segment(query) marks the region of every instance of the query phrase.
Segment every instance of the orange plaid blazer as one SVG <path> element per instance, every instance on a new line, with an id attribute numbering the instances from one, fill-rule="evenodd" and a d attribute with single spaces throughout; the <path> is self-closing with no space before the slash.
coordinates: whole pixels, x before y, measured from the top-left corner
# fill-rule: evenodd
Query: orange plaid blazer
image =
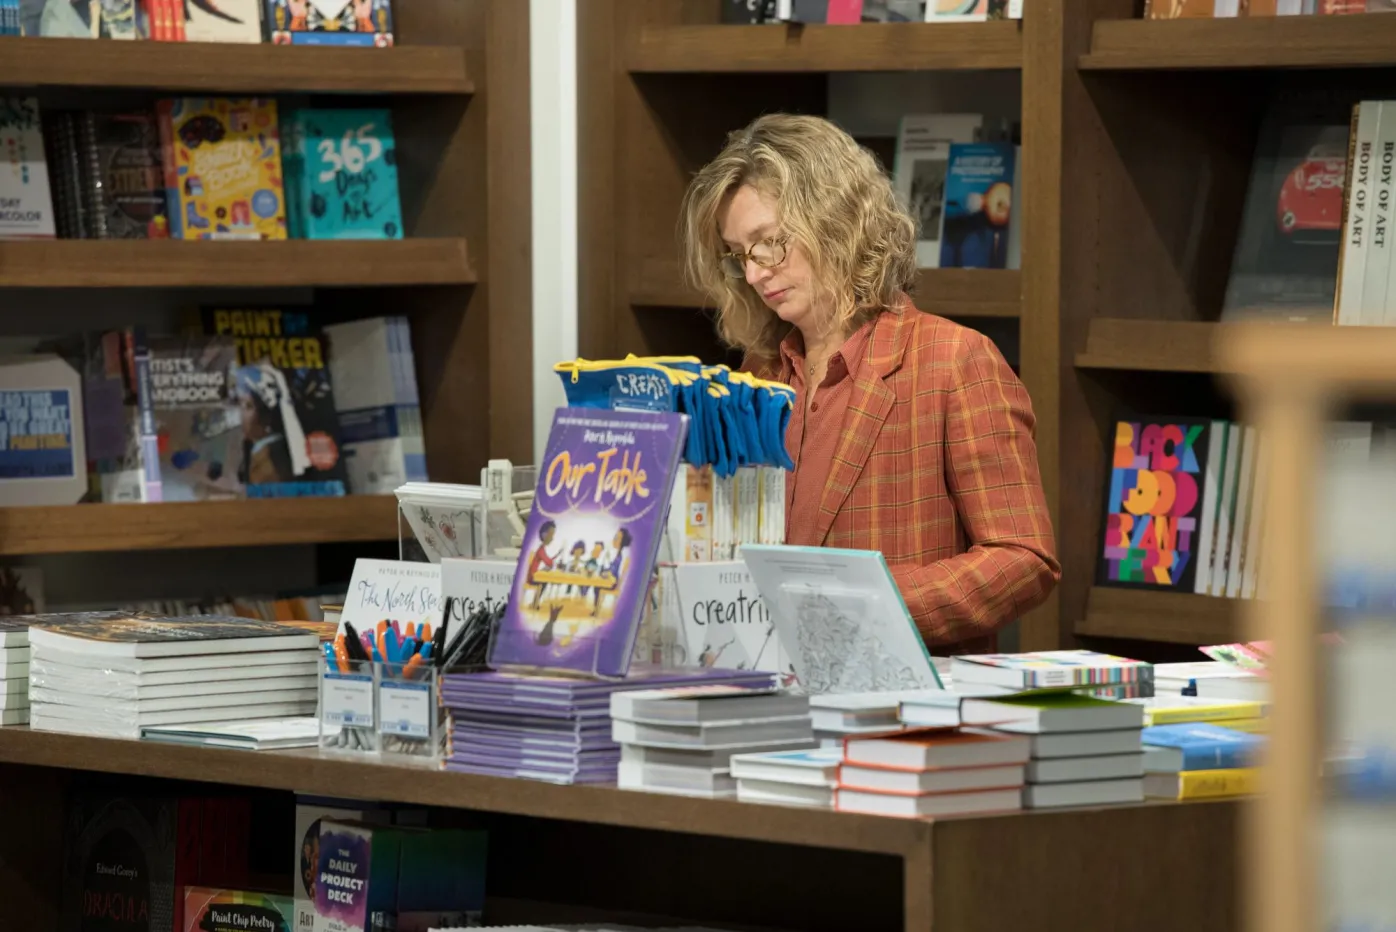
<path id="1" fill-rule="evenodd" d="M 1044 601 L 1061 577 L 1052 528 L 1041 485 L 1033 433 L 1035 421 L 1027 391 L 990 340 L 978 332 L 914 308 L 908 301 L 900 312 L 883 312 L 876 320 L 855 384 L 820 507 L 818 530 L 823 546 L 881 551 L 926 643 L 964 653 L 994 651 L 997 629 Z M 789 384 L 792 375 L 787 361 L 766 374 Z"/>

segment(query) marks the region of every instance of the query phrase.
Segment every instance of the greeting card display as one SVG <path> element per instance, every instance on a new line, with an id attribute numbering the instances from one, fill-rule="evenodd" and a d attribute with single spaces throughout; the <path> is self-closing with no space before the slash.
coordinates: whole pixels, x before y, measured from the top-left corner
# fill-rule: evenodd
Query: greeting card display
<path id="1" fill-rule="evenodd" d="M 490 666 L 564 670 L 605 677 L 624 677 L 629 667 L 633 646 L 649 592 L 675 474 L 688 427 L 686 416 L 671 413 L 565 408 L 556 411 L 506 611 L 490 647 Z"/>
<path id="2" fill-rule="evenodd" d="M 1121 421 L 1116 424 L 1106 491 L 1101 558 L 1097 574 L 1097 584 L 1193 592 L 1197 568 L 1196 551 L 1211 420 L 1173 417 Z"/>

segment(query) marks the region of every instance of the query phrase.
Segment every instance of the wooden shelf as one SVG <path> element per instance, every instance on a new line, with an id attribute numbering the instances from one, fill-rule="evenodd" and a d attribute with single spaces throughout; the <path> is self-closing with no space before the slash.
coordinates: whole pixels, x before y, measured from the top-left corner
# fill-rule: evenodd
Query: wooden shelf
<path id="1" fill-rule="evenodd" d="M 992 317 L 1015 318 L 1020 315 L 1021 275 L 1017 270 L 926 269 L 919 272 L 915 301 L 920 309 L 946 317 Z M 705 307 L 711 304 L 698 292 L 685 287 L 676 262 L 650 258 L 636 265 L 629 294 L 629 303 L 634 306 L 675 307 Z"/>
<path id="2" fill-rule="evenodd" d="M 1075 623 L 1074 632 L 1079 635 L 1157 641 L 1202 646 L 1240 641 L 1240 600 L 1177 592 L 1095 586 L 1089 590 L 1085 618 Z"/>
<path id="3" fill-rule="evenodd" d="M 475 89 L 467 73 L 464 49 L 451 46 L 401 46 L 384 49 L 205 43 L 130 42 L 0 37 L 0 87 L 140 88 L 187 92 L 254 93 L 317 93 L 322 92 L 448 94 L 469 94 Z"/>
<path id="4" fill-rule="evenodd" d="M 624 58 L 631 73 L 796 72 L 888 72 L 922 70 L 972 70 L 1017 69 L 1022 65 L 1022 35 L 1016 20 L 979 23 L 904 24 L 864 24 L 856 26 L 714 25 L 652 25 L 641 28 Z"/>
<path id="5" fill-rule="evenodd" d="M 168 240 L 68 240 L 0 241 L 0 287 L 310 287 L 468 284 L 477 281 L 464 238 L 422 238 L 393 241 L 366 241 L 192 242 Z"/>
<path id="6" fill-rule="evenodd" d="M 1205 322 L 1106 318 L 1094 318 L 1089 323 L 1086 348 L 1074 358 L 1077 368 L 1213 373 L 1222 371 L 1213 348 L 1223 333 L 1238 325 Z"/>
<path id="7" fill-rule="evenodd" d="M 282 545 L 393 540 L 397 535 L 396 498 L 387 494 L 327 498 L 297 498 L 181 503 L 131 504 L 91 504 L 0 509 L 0 554 L 13 555 Z"/>
<path id="8" fill-rule="evenodd" d="M 1079 68 L 1091 70 L 1140 70 L 1353 67 L 1396 65 L 1396 18 L 1376 14 L 1337 16 L 1283 16 L 1238 18 L 1161 20 L 1115 19 L 1094 21 L 1090 51 L 1079 59 Z"/>

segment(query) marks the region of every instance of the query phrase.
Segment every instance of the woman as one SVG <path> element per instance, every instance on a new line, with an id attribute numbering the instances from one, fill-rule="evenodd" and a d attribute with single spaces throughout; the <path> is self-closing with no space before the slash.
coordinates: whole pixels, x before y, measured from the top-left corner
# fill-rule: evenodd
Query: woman
<path id="1" fill-rule="evenodd" d="M 796 469 L 787 477 L 787 544 L 881 550 L 926 644 L 968 653 L 994 649 L 996 630 L 1045 600 L 1060 576 L 1033 440 L 1034 418 L 1026 391 L 992 343 L 979 333 L 916 309 L 908 296 L 916 275 L 916 228 L 874 157 L 836 126 L 820 117 L 765 115 L 730 137 L 724 150 L 697 174 L 687 192 L 681 224 L 689 276 L 716 299 L 721 337 L 745 352 L 744 368 L 792 385 L 797 400 L 785 440 Z"/>

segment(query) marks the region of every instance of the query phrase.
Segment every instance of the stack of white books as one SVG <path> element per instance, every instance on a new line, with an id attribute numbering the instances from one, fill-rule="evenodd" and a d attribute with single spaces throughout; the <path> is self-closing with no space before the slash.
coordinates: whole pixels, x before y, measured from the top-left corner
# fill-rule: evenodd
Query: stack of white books
<path id="1" fill-rule="evenodd" d="M 816 695 L 809 699 L 811 721 L 815 736 L 821 747 L 842 749 L 845 738 L 869 734 L 877 734 L 901 729 L 899 710 L 903 698 L 915 696 L 928 691 L 908 691 L 866 692 Z"/>
<path id="2" fill-rule="evenodd" d="M 988 727 L 999 733 L 1030 737 L 1031 744 L 1023 797 L 1025 809 L 1135 802 L 1143 800 L 1144 759 L 1141 738 L 1145 710 L 1140 705 L 1101 699 L 1073 692 L 1056 692 L 985 698 L 966 698 L 960 705 L 960 718 L 964 725 Z"/>
<path id="3" fill-rule="evenodd" d="M 1265 676 L 1217 661 L 1216 660 L 1155 665 L 1155 695 L 1182 695 L 1210 699 L 1258 702 L 1264 703 L 1270 701 L 1270 684 Z"/>
<path id="4" fill-rule="evenodd" d="M 1024 766 L 1028 759 L 1028 740 L 982 730 L 949 727 L 914 729 L 884 735 L 848 739 L 839 771 L 835 805 L 841 811 L 911 818 L 1016 811 L 1023 807 Z"/>
<path id="5" fill-rule="evenodd" d="M 734 755 L 730 762 L 730 775 L 736 783 L 738 801 L 745 802 L 829 808 L 834 806 L 839 770 L 843 757 L 842 747 L 820 747 L 815 749 L 760 752 Z"/>
<path id="6" fill-rule="evenodd" d="M 0 726 L 26 724 L 29 719 L 29 706 L 28 685 L 30 652 L 28 636 L 28 623 L 24 621 L 0 620 Z"/>
<path id="7" fill-rule="evenodd" d="M 614 693 L 611 698 L 612 737 L 622 747 L 617 783 L 621 788 L 716 798 L 735 798 L 738 789 L 729 767 L 733 755 L 745 752 L 806 749 L 814 745 L 807 697 L 775 689 L 734 686 L 699 686 Z"/>
<path id="8" fill-rule="evenodd" d="M 108 737 L 139 738 L 146 727 L 314 716 L 317 706 L 319 668 L 324 662 L 318 635 L 279 623 L 249 619 L 210 617 L 171 618 L 127 613 L 84 613 L 30 618 L 29 639 L 32 653 L 29 669 L 30 724 L 33 729 Z"/>

